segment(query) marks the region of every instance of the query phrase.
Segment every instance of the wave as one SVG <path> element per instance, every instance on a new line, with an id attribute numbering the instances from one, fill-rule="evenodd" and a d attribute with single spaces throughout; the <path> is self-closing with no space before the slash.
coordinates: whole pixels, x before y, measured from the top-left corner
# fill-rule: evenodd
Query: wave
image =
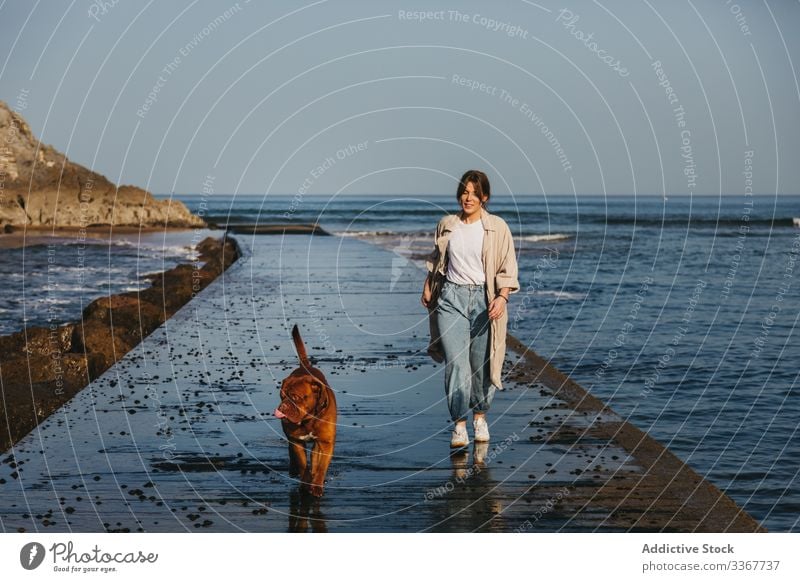
<path id="1" fill-rule="evenodd" d="M 560 234 L 555 234 L 527 235 L 519 237 L 519 240 L 535 242 L 550 241 L 570 240 L 572 237 L 572 235 L 566 234 Z"/>
<path id="2" fill-rule="evenodd" d="M 381 236 L 397 236 L 399 233 L 392 231 L 333 231 L 330 233 L 337 236 L 348 237 L 358 237 Z"/>
<path id="3" fill-rule="evenodd" d="M 129 269 L 118 267 L 106 267 L 76 266 L 54 265 L 49 268 L 56 274 L 63 274 L 76 273 L 84 276 L 98 274 L 101 276 L 105 276 L 109 274 L 128 272 Z M 50 275 L 45 267 L 45 270 L 28 270 L 24 275 L 16 273 L 8 274 L 9 277 L 25 279 L 29 278 L 46 277 Z"/>
<path id="4" fill-rule="evenodd" d="M 580 300 L 584 299 L 587 295 L 586 293 L 568 292 L 564 291 L 548 290 L 537 290 L 536 293 L 537 296 L 547 296 L 554 297 L 560 300 Z"/>
<path id="5" fill-rule="evenodd" d="M 332 231 L 332 234 L 337 236 L 358 238 L 389 237 L 417 240 L 432 241 L 433 237 L 432 232 L 426 231 L 407 232 L 397 231 L 373 230 L 362 230 L 358 231 Z M 515 237 L 515 239 L 520 241 L 537 242 L 563 241 L 572 239 L 573 235 L 561 233 L 556 233 L 552 234 L 534 234 Z"/>
<path id="6" fill-rule="evenodd" d="M 43 293 L 47 294 L 52 293 L 67 293 L 71 292 L 94 293 L 95 289 L 89 286 L 78 284 L 79 285 L 64 283 L 56 283 L 51 285 L 46 285 L 40 290 L 32 291 L 27 289 L 27 293 L 30 297 L 37 293 Z"/>
<path id="7" fill-rule="evenodd" d="M 289 213 L 295 221 L 298 216 L 319 217 L 333 216 L 341 219 L 356 220 L 360 217 L 373 217 L 378 216 L 382 219 L 390 219 L 394 217 L 401 219 L 407 216 L 434 217 L 434 223 L 448 212 L 438 208 L 423 209 L 411 207 L 397 206 L 391 207 L 384 205 L 365 208 L 361 204 L 354 208 L 330 207 L 325 208 L 315 207 L 305 209 L 299 208 L 292 211 L 290 206 L 255 208 L 232 207 L 230 214 L 226 209 L 217 209 L 213 212 L 206 212 L 204 218 L 213 222 L 241 220 L 257 220 L 265 222 L 287 218 L 283 215 Z M 403 213 L 398 218 L 395 213 Z"/>
<path id="8" fill-rule="evenodd" d="M 50 295 L 47 295 L 42 297 L 29 297 L 28 301 L 34 308 L 38 305 L 70 305 L 75 303 L 74 299 L 63 297 L 54 297 Z"/>
<path id="9" fill-rule="evenodd" d="M 153 271 L 143 272 L 138 272 L 137 275 L 143 279 L 147 279 L 149 277 L 157 276 L 162 274 L 165 270 L 157 270 Z"/>
<path id="10" fill-rule="evenodd" d="M 418 239 L 432 239 L 433 235 L 432 232 L 424 231 L 412 232 L 390 231 L 377 231 L 365 230 L 363 231 L 332 231 L 331 234 L 344 237 L 398 237 Z"/>
<path id="11" fill-rule="evenodd" d="M 752 227 L 756 226 L 777 227 L 793 227 L 793 217 L 757 218 L 752 217 L 746 222 L 741 221 L 739 217 L 722 216 L 718 217 L 695 217 L 687 215 L 679 216 L 654 216 L 640 217 L 615 215 L 617 216 L 594 216 L 581 217 L 581 221 L 597 224 L 616 225 L 633 225 L 647 227 L 697 227 L 720 228 L 738 228 L 742 223 Z"/>
<path id="12" fill-rule="evenodd" d="M 62 245 L 67 246 L 90 245 L 94 247 L 116 247 L 124 249 L 134 249 L 148 252 L 169 254 L 174 255 L 183 255 L 195 252 L 194 246 L 188 245 L 179 244 L 175 245 L 162 245 L 126 239 L 90 239 L 88 238 L 84 241 L 79 241 L 71 240 Z"/>

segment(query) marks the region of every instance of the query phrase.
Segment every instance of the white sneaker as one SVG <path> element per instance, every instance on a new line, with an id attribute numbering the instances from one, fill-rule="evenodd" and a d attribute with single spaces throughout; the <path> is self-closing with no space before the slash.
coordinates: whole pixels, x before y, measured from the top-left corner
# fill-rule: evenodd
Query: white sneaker
<path id="1" fill-rule="evenodd" d="M 477 417 L 473 419 L 474 437 L 475 442 L 488 442 L 490 438 L 488 427 L 484 414 Z"/>
<path id="2" fill-rule="evenodd" d="M 465 425 L 456 425 L 452 433 L 450 446 L 453 448 L 458 448 L 468 446 L 469 442 L 467 431 Z"/>

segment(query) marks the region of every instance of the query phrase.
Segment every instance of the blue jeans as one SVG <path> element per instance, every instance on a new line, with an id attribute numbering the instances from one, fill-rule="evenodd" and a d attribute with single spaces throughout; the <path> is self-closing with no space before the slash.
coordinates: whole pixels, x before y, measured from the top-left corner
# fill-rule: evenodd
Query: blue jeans
<path id="1" fill-rule="evenodd" d="M 445 390 L 452 421 L 465 419 L 470 409 L 481 414 L 489 410 L 496 388 L 490 382 L 490 356 L 489 347 L 490 325 L 485 285 L 459 285 L 448 280 L 443 285 L 436 309 L 436 314 L 445 360 Z"/>

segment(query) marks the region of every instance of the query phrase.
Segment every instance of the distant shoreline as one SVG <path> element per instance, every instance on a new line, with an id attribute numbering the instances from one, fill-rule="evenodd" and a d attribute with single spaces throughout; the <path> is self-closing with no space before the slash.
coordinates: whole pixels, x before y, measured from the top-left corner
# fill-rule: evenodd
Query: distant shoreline
<path id="1" fill-rule="evenodd" d="M 664 194 L 656 193 L 629 193 L 625 194 L 615 193 L 581 193 L 577 194 L 569 193 L 492 193 L 493 199 L 504 198 L 534 197 L 593 198 L 663 198 Z M 455 200 L 455 193 L 432 193 L 428 194 L 396 193 L 377 194 L 373 193 L 348 193 L 338 194 L 309 193 L 303 194 L 303 198 L 362 197 L 387 198 L 451 198 Z M 213 194 L 217 197 L 265 198 L 269 197 L 290 199 L 299 195 L 290 193 L 220 193 Z M 735 198 L 745 196 L 739 193 L 719 194 L 706 194 L 668 193 L 667 198 L 678 198 L 682 199 L 699 198 Z M 209 198 L 209 195 L 200 193 L 177 193 L 173 194 L 152 194 L 156 199 L 163 200 L 174 198 Z M 753 197 L 770 198 L 777 197 L 800 197 L 800 193 L 756 193 Z"/>

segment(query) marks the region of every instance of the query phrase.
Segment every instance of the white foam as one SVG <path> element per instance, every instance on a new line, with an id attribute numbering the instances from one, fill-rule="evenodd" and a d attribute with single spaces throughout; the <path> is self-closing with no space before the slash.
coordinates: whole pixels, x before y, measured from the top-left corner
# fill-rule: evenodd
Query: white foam
<path id="1" fill-rule="evenodd" d="M 535 242 L 549 241 L 568 240 L 571 238 L 571 235 L 558 233 L 555 234 L 529 235 L 520 237 L 519 240 Z"/>
<path id="2" fill-rule="evenodd" d="M 396 237 L 416 239 L 428 238 L 432 238 L 432 234 L 428 233 L 423 234 L 415 232 L 385 231 L 333 231 L 332 234 L 337 236 L 348 237 L 361 237 L 365 238 L 372 237 Z"/>
<path id="3" fill-rule="evenodd" d="M 429 232 L 412 232 L 390 231 L 334 231 L 331 233 L 337 236 L 360 238 L 391 237 L 406 239 L 425 241 L 431 241 L 433 237 L 433 231 Z M 520 241 L 537 242 L 569 240 L 573 235 L 561 233 L 555 233 L 553 234 L 543 234 L 527 235 L 516 238 Z"/>
<path id="4" fill-rule="evenodd" d="M 550 290 L 542 290 L 536 292 L 536 295 L 552 296 L 558 299 L 565 300 L 581 300 L 585 298 L 588 294 L 582 293 L 569 292 Z"/>

